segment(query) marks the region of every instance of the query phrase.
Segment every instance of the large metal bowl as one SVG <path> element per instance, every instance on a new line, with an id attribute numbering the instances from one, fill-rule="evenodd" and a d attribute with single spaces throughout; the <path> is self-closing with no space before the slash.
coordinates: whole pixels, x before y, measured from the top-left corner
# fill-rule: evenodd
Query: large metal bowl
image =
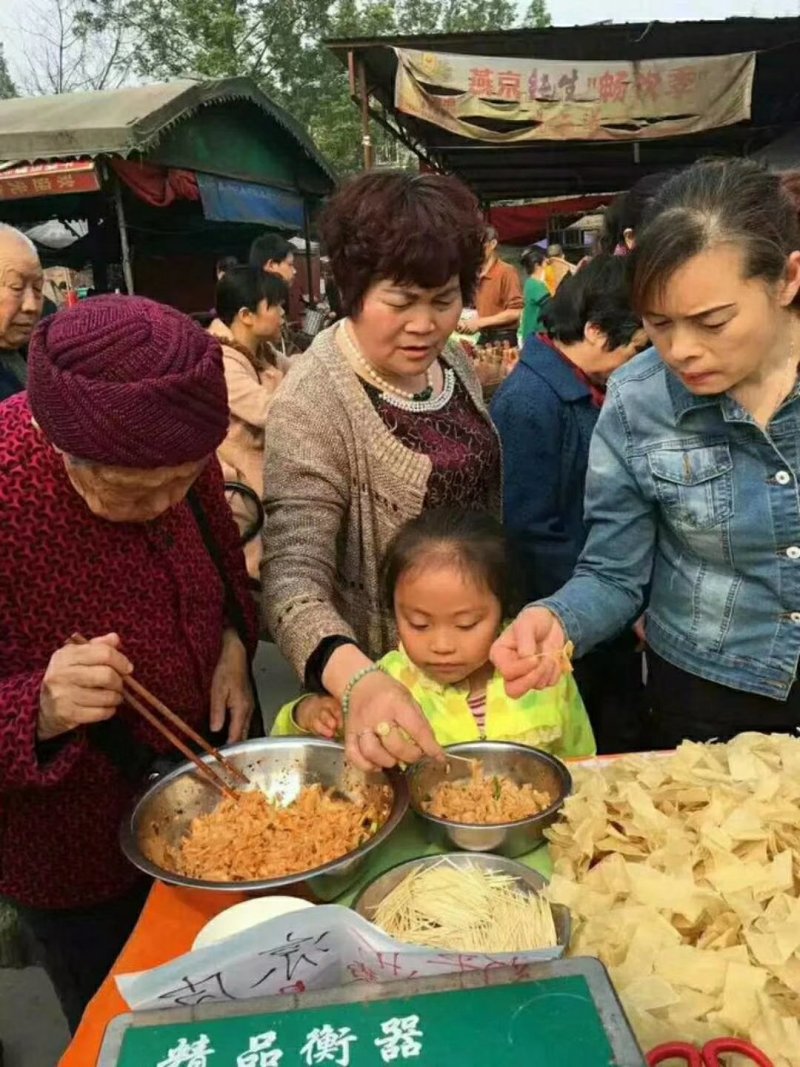
<path id="1" fill-rule="evenodd" d="M 469 768 L 458 761 L 449 761 L 444 765 L 428 757 L 422 759 L 408 771 L 408 779 L 411 807 L 424 824 L 429 840 L 443 847 L 472 852 L 491 852 L 512 858 L 530 852 L 542 843 L 544 829 L 554 822 L 565 799 L 572 790 L 572 779 L 565 765 L 549 753 L 527 746 L 510 742 L 482 741 L 449 746 L 445 752 L 480 761 L 486 774 L 506 777 L 518 784 L 531 783 L 535 789 L 548 792 L 555 800 L 547 809 L 524 820 L 490 825 L 461 823 L 440 818 L 425 812 L 422 807 L 423 800 L 442 781 L 469 777 Z"/>
<path id="2" fill-rule="evenodd" d="M 236 882 L 205 881 L 176 874 L 164 865 L 164 848 L 177 846 L 195 817 L 213 811 L 221 797 L 189 761 L 155 782 L 138 801 L 121 829 L 120 844 L 127 858 L 143 872 L 162 881 L 181 886 L 228 892 L 264 893 L 293 884 L 306 883 L 315 897 L 329 901 L 347 890 L 357 878 L 369 853 L 387 839 L 403 818 L 409 804 L 404 776 L 387 771 L 366 775 L 345 763 L 343 745 L 315 738 L 280 737 L 246 741 L 225 749 L 226 758 L 243 771 L 255 786 L 263 789 L 271 801 L 288 805 L 304 787 L 317 783 L 349 797 L 389 785 L 394 795 L 388 819 L 376 833 L 355 850 L 338 859 L 308 871 L 260 881 Z"/>
<path id="3" fill-rule="evenodd" d="M 352 905 L 354 910 L 366 920 L 373 922 L 377 906 L 412 872 L 426 869 L 446 861 L 459 868 L 480 867 L 490 871 L 509 875 L 515 878 L 519 886 L 532 893 L 538 894 L 545 888 L 547 881 L 541 874 L 513 860 L 501 856 L 484 853 L 467 854 L 463 852 L 457 852 L 406 861 L 380 874 L 361 891 Z M 562 905 L 550 904 L 557 935 L 558 946 L 568 948 L 571 932 L 571 918 L 569 910 Z"/>

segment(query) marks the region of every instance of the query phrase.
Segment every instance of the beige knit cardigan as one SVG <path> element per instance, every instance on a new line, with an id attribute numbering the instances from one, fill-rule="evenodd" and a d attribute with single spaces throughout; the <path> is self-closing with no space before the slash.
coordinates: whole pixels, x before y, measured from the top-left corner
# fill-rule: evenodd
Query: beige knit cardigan
<path id="1" fill-rule="evenodd" d="M 341 634 L 352 638 L 374 659 L 396 646 L 394 620 L 381 603 L 379 571 L 386 550 L 397 529 L 422 512 L 432 465 L 429 457 L 409 450 L 388 430 L 336 342 L 337 325 L 319 334 L 308 351 L 293 360 L 292 368 L 272 402 L 265 424 L 265 521 L 263 535 L 262 579 L 264 619 L 276 643 L 302 679 L 309 657 L 325 637 Z M 442 358 L 455 371 L 481 415 L 492 426 L 473 367 L 458 344 L 447 345 Z M 499 515 L 501 505 L 501 474 L 485 508 Z"/>

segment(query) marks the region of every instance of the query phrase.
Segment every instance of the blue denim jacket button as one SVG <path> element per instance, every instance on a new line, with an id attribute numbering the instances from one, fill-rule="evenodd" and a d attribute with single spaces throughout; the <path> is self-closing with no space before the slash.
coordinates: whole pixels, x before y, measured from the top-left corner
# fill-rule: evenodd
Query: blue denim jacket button
<path id="1" fill-rule="evenodd" d="M 780 485 L 784 486 L 790 484 L 792 481 L 792 477 L 787 471 L 781 470 L 776 473 L 775 477 L 775 481 Z"/>
<path id="2" fill-rule="evenodd" d="M 791 559 L 794 560 L 800 559 L 800 547 L 796 546 L 791 546 L 786 549 L 786 556 Z"/>

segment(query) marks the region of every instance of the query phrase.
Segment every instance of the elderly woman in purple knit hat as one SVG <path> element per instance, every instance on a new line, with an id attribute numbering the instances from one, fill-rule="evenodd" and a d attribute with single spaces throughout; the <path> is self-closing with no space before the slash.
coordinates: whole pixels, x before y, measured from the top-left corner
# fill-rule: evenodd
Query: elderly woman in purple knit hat
<path id="1" fill-rule="evenodd" d="M 256 629 L 243 559 L 215 453 L 228 428 L 227 398 L 219 343 L 178 312 L 144 299 L 100 296 L 42 322 L 30 344 L 28 390 L 0 404 L 0 558 L 4 559 L 0 588 L 0 895 L 14 902 L 40 949 L 72 1030 L 136 921 L 148 887 L 119 851 L 117 830 L 151 761 L 166 750 L 164 739 L 122 703 L 122 682 L 131 672 L 198 730 L 221 731 L 229 742 L 245 737 L 253 706 L 248 670 Z M 65 643 L 76 630 L 91 639 L 84 647 Z"/>

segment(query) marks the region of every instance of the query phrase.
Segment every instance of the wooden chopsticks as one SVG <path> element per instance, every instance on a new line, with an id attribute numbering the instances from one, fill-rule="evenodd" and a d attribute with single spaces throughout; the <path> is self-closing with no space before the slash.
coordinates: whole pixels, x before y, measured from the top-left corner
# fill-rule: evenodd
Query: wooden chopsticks
<path id="1" fill-rule="evenodd" d="M 204 762 L 163 722 L 142 701 L 146 701 L 167 720 L 191 739 L 207 754 L 212 756 L 228 774 L 243 785 L 251 784 L 248 778 L 216 748 L 208 743 L 205 739 L 131 675 L 122 680 L 124 700 L 156 729 L 188 759 L 192 761 L 209 782 L 225 796 L 235 799 L 237 794 L 212 766 Z M 90 643 L 80 633 L 74 633 L 69 640 L 70 644 L 81 645 Z"/>

